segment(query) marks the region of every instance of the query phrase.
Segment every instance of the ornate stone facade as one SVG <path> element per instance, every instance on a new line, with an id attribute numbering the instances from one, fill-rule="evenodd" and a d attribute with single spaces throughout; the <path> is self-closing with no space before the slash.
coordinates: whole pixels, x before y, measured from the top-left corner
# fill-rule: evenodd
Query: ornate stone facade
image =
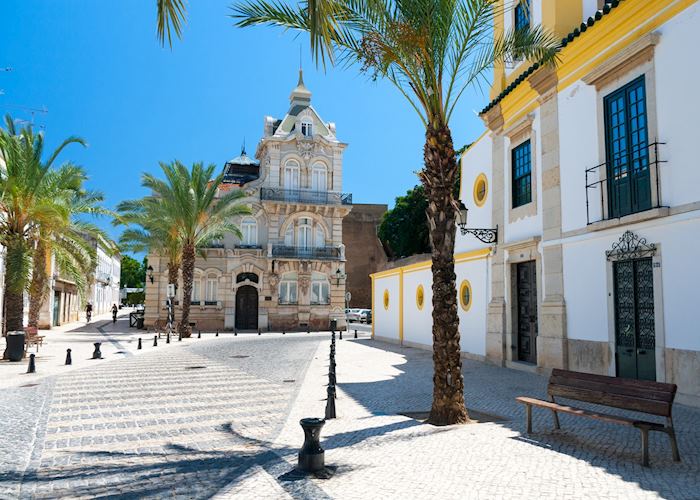
<path id="1" fill-rule="evenodd" d="M 342 238 L 342 221 L 352 208 L 350 195 L 341 193 L 343 152 L 347 145 L 335 137 L 335 124 L 324 122 L 311 104 L 311 93 L 305 86 L 300 72 L 298 85 L 290 94 L 290 109 L 282 120 L 265 117 L 263 137 L 256 148 L 257 162 L 243 153 L 224 167 L 225 180 L 220 190 L 244 189 L 251 214 L 236 221 L 242 231 L 242 239 L 230 235 L 202 250 L 204 256 L 196 260 L 191 319 L 199 329 L 262 330 L 328 329 L 332 320 L 344 327 L 345 254 Z M 166 316 L 167 262 L 158 255 L 149 255 L 149 263 L 154 267 L 154 283 L 146 283 L 146 325 Z"/>

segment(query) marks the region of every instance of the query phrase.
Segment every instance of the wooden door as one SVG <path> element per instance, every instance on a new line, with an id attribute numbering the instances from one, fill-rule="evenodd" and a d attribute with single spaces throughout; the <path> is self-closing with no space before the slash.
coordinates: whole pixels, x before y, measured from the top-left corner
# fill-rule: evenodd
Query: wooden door
<path id="1" fill-rule="evenodd" d="M 655 352 L 655 331 L 653 281 L 652 258 L 644 258 L 614 262 L 614 285 L 616 344 L 616 372 L 619 377 L 656 381 Z"/>
<path id="2" fill-rule="evenodd" d="M 537 300 L 536 269 L 535 260 L 522 263 L 515 264 L 516 272 L 516 290 L 517 312 L 516 324 L 517 326 L 517 360 L 537 364 L 536 347 L 538 330 L 537 309 Z"/>
<path id="3" fill-rule="evenodd" d="M 235 323 L 236 329 L 241 330 L 255 330 L 258 326 L 258 293 L 256 288 L 252 286 L 243 286 L 237 289 L 236 296 Z"/>

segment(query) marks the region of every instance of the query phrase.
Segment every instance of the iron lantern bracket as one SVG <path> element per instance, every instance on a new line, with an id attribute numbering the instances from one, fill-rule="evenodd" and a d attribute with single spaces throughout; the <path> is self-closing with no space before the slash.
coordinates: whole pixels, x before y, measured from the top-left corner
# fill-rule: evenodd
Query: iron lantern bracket
<path id="1" fill-rule="evenodd" d="M 498 241 L 498 224 L 494 229 L 484 228 L 467 228 L 466 224 L 460 223 L 459 226 L 462 235 L 471 234 L 473 235 L 482 242 L 488 244 L 496 244 Z"/>

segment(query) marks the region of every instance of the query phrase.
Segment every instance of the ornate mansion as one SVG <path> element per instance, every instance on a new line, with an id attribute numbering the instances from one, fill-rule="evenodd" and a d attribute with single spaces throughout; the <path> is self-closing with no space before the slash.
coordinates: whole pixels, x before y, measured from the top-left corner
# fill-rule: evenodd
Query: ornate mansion
<path id="1" fill-rule="evenodd" d="M 257 147 L 255 160 L 242 151 L 240 156 L 225 164 L 222 191 L 243 188 L 252 213 L 238 221 L 243 238 L 230 235 L 204 249 L 204 256 L 197 257 L 192 297 L 191 319 L 194 329 L 263 330 L 328 329 L 334 319 L 339 327 L 344 326 L 345 288 L 345 253 L 342 241 L 342 220 L 351 210 L 352 196 L 341 193 L 343 152 L 347 145 L 336 139 L 335 124 L 324 122 L 311 104 L 311 92 L 304 86 L 301 71 L 298 84 L 291 93 L 289 110 L 282 120 L 265 116 L 264 134 Z M 149 255 L 149 263 L 154 269 L 152 283 L 147 279 L 145 324 L 166 318 L 167 262 L 157 255 Z M 179 296 L 176 300 L 176 318 L 181 300 Z M 178 294 L 183 292 L 180 284 Z"/>

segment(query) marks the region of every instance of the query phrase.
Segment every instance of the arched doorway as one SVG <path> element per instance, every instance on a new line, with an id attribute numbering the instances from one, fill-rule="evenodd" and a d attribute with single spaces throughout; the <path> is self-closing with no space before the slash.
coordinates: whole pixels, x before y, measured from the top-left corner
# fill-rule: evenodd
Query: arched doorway
<path id="1" fill-rule="evenodd" d="M 236 292 L 235 326 L 237 330 L 253 330 L 258 328 L 258 292 L 256 288 L 250 285 L 246 285 L 238 288 Z"/>

